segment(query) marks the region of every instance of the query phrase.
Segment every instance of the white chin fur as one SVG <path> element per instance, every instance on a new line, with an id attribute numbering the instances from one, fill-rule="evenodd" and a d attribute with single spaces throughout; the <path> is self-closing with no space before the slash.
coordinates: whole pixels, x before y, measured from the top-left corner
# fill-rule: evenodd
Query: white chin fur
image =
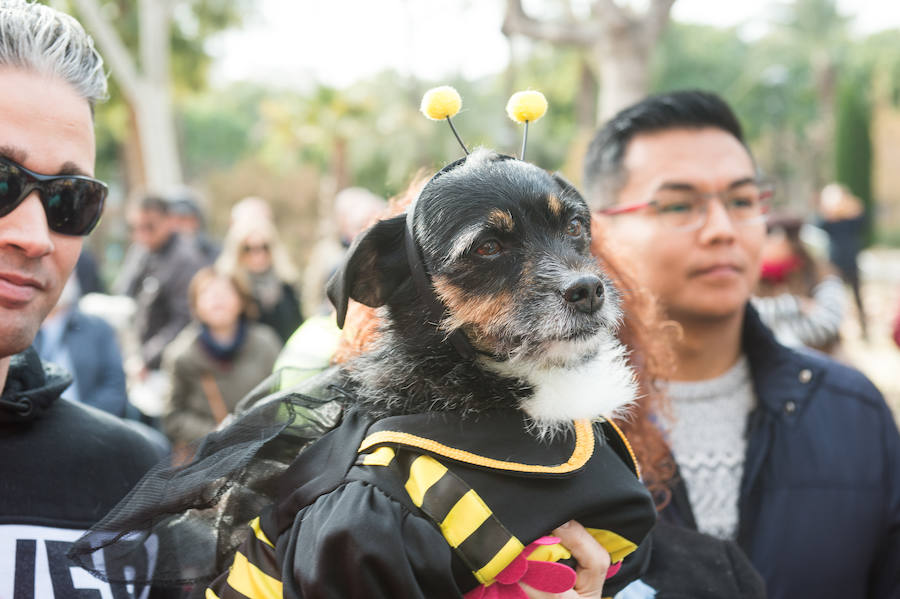
<path id="1" fill-rule="evenodd" d="M 627 362 L 626 348 L 610 333 L 602 332 L 596 346 L 596 353 L 589 360 L 569 366 L 539 366 L 515 360 L 508 362 L 491 362 L 487 366 L 501 374 L 523 379 L 534 388 L 534 394 L 522 403 L 521 407 L 531 418 L 539 429 L 552 429 L 559 425 L 578 419 L 593 419 L 601 416 L 610 417 L 622 412 L 637 398 L 637 385 L 634 374 Z M 577 349 L 571 346 L 568 351 L 577 356 Z M 555 346 L 554 354 L 564 348 Z"/>

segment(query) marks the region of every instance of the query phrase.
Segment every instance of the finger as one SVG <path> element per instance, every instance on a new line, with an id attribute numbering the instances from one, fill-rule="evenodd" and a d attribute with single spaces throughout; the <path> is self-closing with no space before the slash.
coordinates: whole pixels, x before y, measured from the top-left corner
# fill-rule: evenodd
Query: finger
<path id="1" fill-rule="evenodd" d="M 574 590 L 581 596 L 600 597 L 602 589 L 610 563 L 609 553 L 592 537 L 582 525 L 575 521 L 570 521 L 553 531 L 552 535 L 558 537 L 563 545 L 572 552 L 573 558 L 579 563 L 576 569 L 577 578 Z"/>
<path id="2" fill-rule="evenodd" d="M 525 583 L 519 583 L 519 585 L 529 599 L 580 599 L 580 597 L 574 590 L 570 590 L 563 593 L 558 594 L 537 590 Z"/>

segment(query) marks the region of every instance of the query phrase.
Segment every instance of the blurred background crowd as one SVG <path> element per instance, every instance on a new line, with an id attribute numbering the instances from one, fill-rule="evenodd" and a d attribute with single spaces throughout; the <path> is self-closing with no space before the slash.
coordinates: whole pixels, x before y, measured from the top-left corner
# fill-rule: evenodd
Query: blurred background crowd
<path id="1" fill-rule="evenodd" d="M 109 203 L 55 312 L 46 321 L 35 344 L 41 354 L 77 374 L 66 395 L 142 424 L 164 452 L 170 444 L 178 453 L 229 416 L 240 398 L 271 373 L 288 340 L 306 319 L 316 327 L 329 312 L 323 285 L 352 240 L 422 168 L 431 172 L 459 155 L 454 138 L 418 114 L 419 97 L 432 85 L 453 84 L 465 102 L 456 124 L 467 144 L 514 150 L 520 131 L 502 114 L 507 96 L 516 89 L 539 88 L 548 98 L 551 110 L 531 135 L 528 160 L 578 181 L 586 143 L 605 118 L 650 92 L 697 87 L 720 93 L 738 112 L 761 171 L 773 184 L 767 248 L 756 306 L 783 342 L 828 352 L 871 376 L 900 416 L 900 411 L 900 211 L 900 87 L 900 11 L 889 3 L 798 0 L 737 5 L 706 0 L 649 0 L 617 3 L 570 0 L 399 0 L 374 3 L 337 0 L 325 7 L 304 0 L 52 0 L 46 2 L 77 16 L 95 38 L 113 77 L 111 100 L 97 108 L 98 177 L 111 183 Z"/>

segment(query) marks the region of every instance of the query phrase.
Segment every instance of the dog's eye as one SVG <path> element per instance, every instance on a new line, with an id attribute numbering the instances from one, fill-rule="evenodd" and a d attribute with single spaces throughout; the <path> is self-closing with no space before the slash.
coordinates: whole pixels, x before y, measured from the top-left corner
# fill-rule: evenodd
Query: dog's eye
<path id="1" fill-rule="evenodd" d="M 498 254 L 503 250 L 499 243 L 495 240 L 488 240 L 476 248 L 476 253 L 482 256 L 493 256 Z"/>
<path id="2" fill-rule="evenodd" d="M 578 237 L 582 235 L 583 231 L 583 226 L 582 222 L 578 219 L 572 219 L 569 223 L 566 229 L 567 235 L 574 237 Z"/>

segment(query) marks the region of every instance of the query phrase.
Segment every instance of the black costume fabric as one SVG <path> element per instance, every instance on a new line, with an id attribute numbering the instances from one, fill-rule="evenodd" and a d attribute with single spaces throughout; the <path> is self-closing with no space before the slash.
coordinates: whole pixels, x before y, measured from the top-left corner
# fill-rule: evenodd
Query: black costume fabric
<path id="1" fill-rule="evenodd" d="M 0 468 L 0 597 L 29 598 L 66 598 L 96 593 L 121 599 L 141 596 L 141 586 L 107 585 L 71 568 L 65 555 L 72 542 L 117 504 L 157 460 L 153 446 L 113 417 L 96 409 L 59 398 L 60 393 L 71 383 L 71 377 L 54 364 L 43 364 L 34 350 L 30 349 L 11 357 L 8 375 L 0 402 L 0 447 L 4 448 Z M 131 566 L 139 576 L 147 572 L 151 556 L 143 552 L 134 556 Z M 119 572 L 119 577 L 128 578 L 124 572 Z"/>
<path id="2" fill-rule="evenodd" d="M 149 542 L 161 545 L 154 581 L 194 585 L 191 597 L 203 597 L 212 575 L 228 571 L 236 554 L 243 563 L 257 558 L 261 537 L 270 550 L 255 566 L 283 581 L 283 597 L 457 597 L 480 584 L 459 552 L 450 547 L 437 524 L 412 501 L 405 484 L 410 462 L 428 455 L 476 491 L 508 531 L 525 545 L 574 517 L 588 527 L 612 531 L 638 546 L 607 586 L 612 593 L 640 575 L 650 548 L 642 544 L 656 518 L 652 502 L 635 474 L 633 461 L 623 440 L 606 425 L 581 424 L 577 432 L 548 443 L 522 434 L 525 421 L 518 411 L 501 410 L 464 421 L 449 413 L 401 416 L 375 421 L 352 409 L 334 429 L 340 410 L 341 388 L 332 384 L 333 371 L 304 386 L 308 392 L 317 387 L 319 396 L 286 392 L 263 401 L 226 429 L 207 438 L 195 462 L 179 470 L 161 469 L 149 474 L 129 498 L 79 542 L 74 554 L 83 563 L 90 563 L 90 553 L 104 547 L 105 564 L 127 563 L 131 552 Z M 382 447 L 396 453 L 395 468 L 371 463 Z M 227 594 L 228 572 L 213 584 L 222 598 L 246 596 Z M 257 527 L 242 526 L 261 514 Z M 331 428 L 318 442 L 309 442 Z"/>
<path id="3" fill-rule="evenodd" d="M 154 570 L 138 582 L 151 582 L 160 587 L 175 587 L 198 590 L 197 597 L 203 597 L 202 587 L 228 566 L 236 548 L 248 535 L 246 524 L 279 496 L 278 478 L 306 447 L 336 425 L 342 410 L 334 400 L 342 396 L 330 386 L 337 373 L 333 369 L 308 382 L 309 395 L 290 390 L 269 395 L 280 383 L 277 376 L 260 384 L 250 395 L 261 398 L 252 409 L 223 429 L 212 433 L 203 439 L 190 463 L 176 468 L 160 462 L 139 482 L 128 496 L 75 544 L 70 554 L 74 561 L 101 579 L 115 581 L 118 572 L 151 547 L 159 547 Z"/>
<path id="4" fill-rule="evenodd" d="M 322 488 L 299 488 L 261 521 L 262 529 L 270 537 L 290 523 L 274 544 L 282 565 L 283 596 L 287 598 L 388 597 L 457 597 L 482 583 L 472 573 L 488 563 L 511 536 L 520 541 L 519 550 L 570 519 L 576 519 L 586 527 L 606 531 L 639 546 L 633 554 L 607 547 L 617 562 L 626 554 L 621 571 L 606 584 L 603 592 L 612 595 L 642 574 L 650 549 L 642 543 L 655 522 L 655 513 L 651 500 L 635 474 L 633 460 L 620 436 L 607 424 L 588 425 L 567 437 L 544 442 L 522 433 L 526 423 L 521 411 L 497 410 L 466 421 L 453 414 L 425 414 L 390 417 L 372 423 L 353 411 L 322 446 L 359 448 L 363 453 L 331 492 L 321 495 Z M 417 501 L 415 489 L 424 487 L 411 473 L 422 456 L 434 458 L 432 468 L 445 468 L 471 488 L 496 517 L 496 523 L 486 520 L 452 549 L 444 515 L 460 507 L 453 492 L 441 493 L 448 476 L 441 476 Z M 396 452 L 389 465 L 378 464 L 381 447 Z M 504 566 L 518 553 L 507 554 Z M 241 596 L 222 594 L 221 599 Z"/>

